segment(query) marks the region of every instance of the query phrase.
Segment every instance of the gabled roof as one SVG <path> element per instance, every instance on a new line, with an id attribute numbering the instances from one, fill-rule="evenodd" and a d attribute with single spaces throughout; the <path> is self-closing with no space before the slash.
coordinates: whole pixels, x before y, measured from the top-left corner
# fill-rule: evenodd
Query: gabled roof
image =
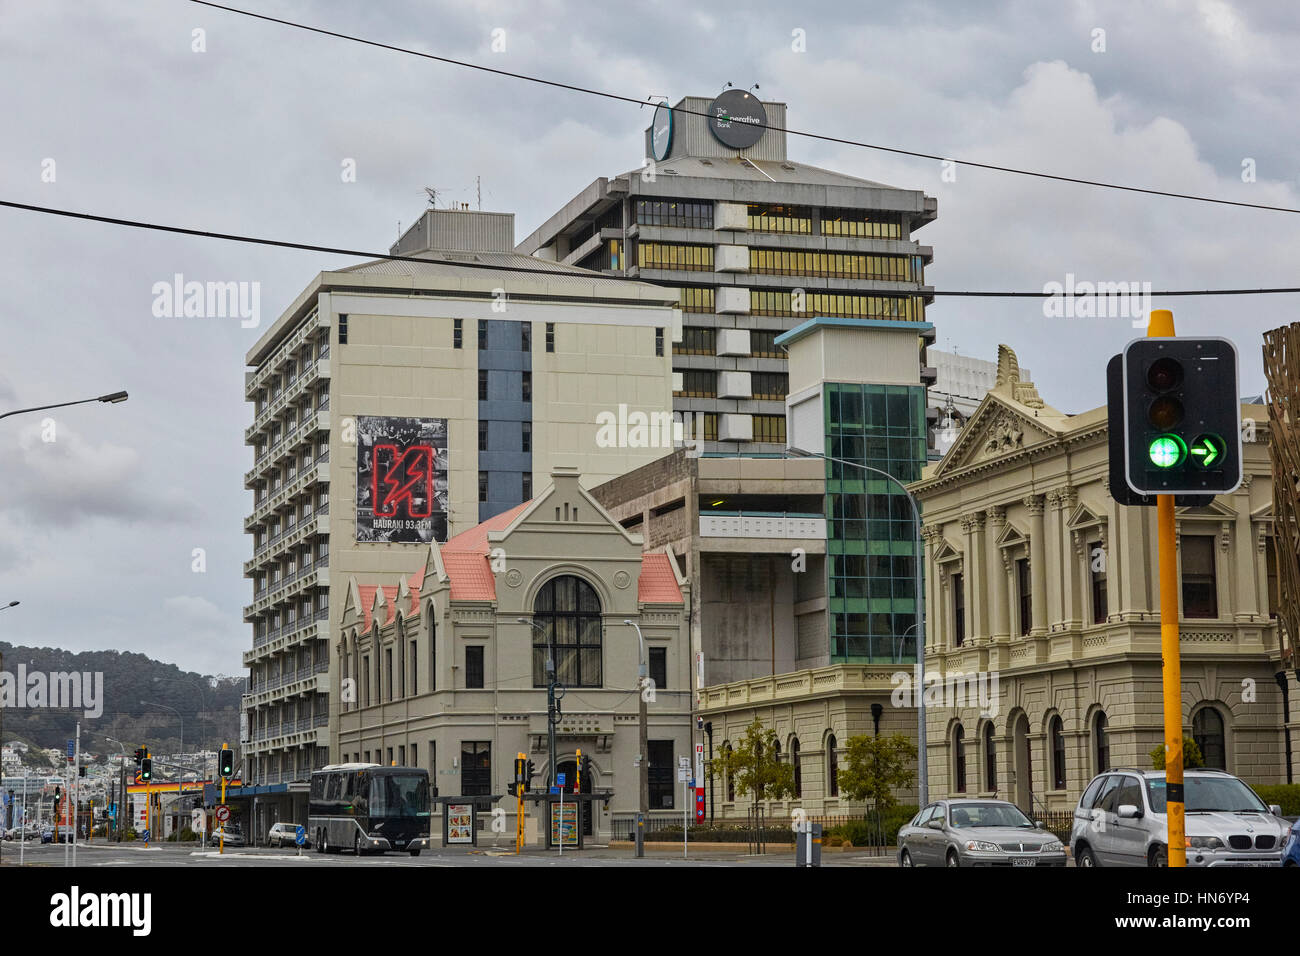
<path id="1" fill-rule="evenodd" d="M 495 578 L 489 563 L 488 532 L 507 529 L 531 504 L 531 500 L 492 517 L 448 540 L 440 549 L 443 563 L 451 584 L 451 600 L 493 601 L 496 597 Z"/>
<path id="2" fill-rule="evenodd" d="M 666 552 L 648 552 L 643 554 L 641 570 L 638 580 L 638 602 L 643 603 L 683 603 L 683 598 L 672 559 Z"/>

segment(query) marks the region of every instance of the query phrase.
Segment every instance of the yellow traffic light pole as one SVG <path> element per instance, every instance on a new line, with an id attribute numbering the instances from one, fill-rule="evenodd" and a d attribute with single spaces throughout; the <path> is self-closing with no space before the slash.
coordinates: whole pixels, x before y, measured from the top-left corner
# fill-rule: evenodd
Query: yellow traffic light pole
<path id="1" fill-rule="evenodd" d="M 1166 802 L 1168 844 L 1167 861 L 1169 867 L 1186 867 L 1185 805 L 1184 800 L 1182 707 L 1175 507 L 1175 495 L 1161 493 L 1157 496 L 1158 552 L 1165 745 Z M 1147 337 L 1175 337 L 1172 310 L 1152 310 Z"/>

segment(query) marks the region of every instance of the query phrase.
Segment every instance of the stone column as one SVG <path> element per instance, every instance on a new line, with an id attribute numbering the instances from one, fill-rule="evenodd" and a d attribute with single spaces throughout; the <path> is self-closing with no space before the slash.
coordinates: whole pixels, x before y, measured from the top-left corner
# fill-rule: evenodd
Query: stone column
<path id="1" fill-rule="evenodd" d="M 987 574 L 984 557 L 984 529 L 985 517 L 982 512 L 976 512 L 962 517 L 963 530 L 967 532 L 966 569 L 965 577 L 968 597 L 967 610 L 968 637 L 972 643 L 978 643 L 987 639 L 989 631 L 987 624 Z"/>
<path id="2" fill-rule="evenodd" d="M 1082 615 L 1080 608 L 1080 574 L 1083 554 L 1086 544 L 1081 533 L 1076 536 L 1068 527 L 1071 515 L 1078 501 L 1077 489 L 1068 486 L 1058 491 L 1057 500 L 1060 540 L 1063 546 L 1060 552 L 1062 558 L 1061 577 L 1062 598 L 1060 620 L 1068 631 L 1081 625 Z"/>
<path id="3" fill-rule="evenodd" d="M 1030 514 L 1030 562 L 1032 621 L 1031 636 L 1044 636 L 1047 632 L 1046 590 L 1047 586 L 1046 564 L 1048 560 L 1046 550 L 1044 512 L 1044 497 L 1040 495 L 1029 495 L 1022 499 L 1022 503 Z"/>
<path id="4" fill-rule="evenodd" d="M 1007 575 L 998 544 L 998 539 L 1006 523 L 1006 512 L 1004 507 L 994 506 L 985 511 L 989 527 L 987 542 L 988 553 L 985 562 L 989 577 L 988 590 L 991 606 L 991 617 L 989 635 L 992 641 L 1007 640 L 1010 634 L 1008 608 Z"/>

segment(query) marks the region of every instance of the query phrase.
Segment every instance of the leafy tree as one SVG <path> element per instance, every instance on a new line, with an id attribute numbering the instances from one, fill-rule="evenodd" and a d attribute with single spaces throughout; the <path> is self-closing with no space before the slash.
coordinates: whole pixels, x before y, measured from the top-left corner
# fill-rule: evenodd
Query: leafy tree
<path id="1" fill-rule="evenodd" d="M 1199 747 L 1193 738 L 1185 736 L 1183 740 L 1183 765 L 1185 769 L 1204 767 L 1204 759 Z M 1166 770 L 1166 744 L 1161 744 L 1149 753 L 1154 770 Z"/>
<path id="2" fill-rule="evenodd" d="M 741 795 L 752 794 L 755 809 L 760 798 L 781 799 L 794 793 L 794 770 L 791 764 L 780 760 L 776 733 L 773 729 L 764 727 L 760 719 L 755 718 L 736 745 L 730 750 L 725 748 L 713 759 L 713 771 L 726 779 L 729 775 L 734 781 L 736 792 Z"/>
<path id="3" fill-rule="evenodd" d="M 846 756 L 838 776 L 840 793 L 855 801 L 871 800 L 876 810 L 887 810 L 897 805 L 893 790 L 911 786 L 915 778 L 915 772 L 911 765 L 917 758 L 917 748 L 903 733 L 890 736 L 874 736 L 862 735 L 851 737 L 846 743 Z"/>

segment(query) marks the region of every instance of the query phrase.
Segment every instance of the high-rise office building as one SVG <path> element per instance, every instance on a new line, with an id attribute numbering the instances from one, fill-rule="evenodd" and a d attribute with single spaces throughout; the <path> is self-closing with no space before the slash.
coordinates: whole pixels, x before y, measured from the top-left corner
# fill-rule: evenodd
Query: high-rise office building
<path id="1" fill-rule="evenodd" d="M 662 103 L 646 133 L 646 165 L 613 177 L 597 179 L 516 247 L 518 252 L 677 288 L 683 313 L 683 336 L 673 347 L 674 409 L 703 416 L 707 450 L 748 454 L 781 453 L 785 444 L 785 399 L 790 387 L 786 355 L 775 338 L 813 317 L 923 322 L 931 293 L 923 274 L 933 252 L 913 239 L 916 231 L 936 217 L 937 201 L 916 190 L 901 189 L 792 161 L 786 156 L 786 106 L 732 88 L 715 99 L 687 97 L 671 108 Z M 921 385 L 933 380 L 933 372 L 921 368 Z"/>
<path id="2" fill-rule="evenodd" d="M 392 249 L 427 261 L 376 261 L 318 274 L 247 354 L 246 396 L 255 408 L 245 437 L 255 456 L 244 482 L 255 498 L 244 529 L 253 536 L 253 556 L 244 566 L 255 592 L 244 616 L 253 629 L 245 710 L 245 779 L 258 787 L 258 800 L 304 800 L 301 784 L 328 758 L 342 688 L 331 668 L 328 636 L 343 607 L 339 576 L 407 574 L 432 541 L 443 541 L 529 499 L 559 465 L 578 468 L 586 485 L 605 481 L 667 453 L 671 448 L 602 441 L 600 416 L 667 415 L 671 410 L 671 358 L 665 345 L 675 337 L 676 297 L 657 286 L 606 277 L 513 253 L 513 217 L 465 210 L 428 210 Z"/>

